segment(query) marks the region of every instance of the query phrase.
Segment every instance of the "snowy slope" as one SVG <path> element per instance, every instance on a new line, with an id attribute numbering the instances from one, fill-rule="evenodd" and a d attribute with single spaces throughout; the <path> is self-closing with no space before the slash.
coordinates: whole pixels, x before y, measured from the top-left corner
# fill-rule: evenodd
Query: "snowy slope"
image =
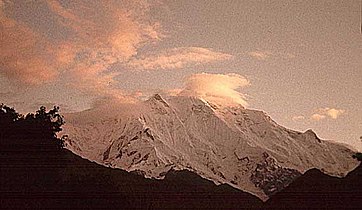
<path id="1" fill-rule="evenodd" d="M 98 163 L 131 171 L 137 171 L 144 176 L 161 179 L 170 169 L 179 170 L 186 169 L 197 173 L 203 177 L 212 180 L 216 183 L 227 183 L 235 187 L 256 195 L 265 200 L 271 195 L 283 188 L 307 170 L 313 168 L 317 168 L 328 174 L 336 176 L 343 176 L 357 166 L 357 162 L 351 158 L 352 152 L 344 146 L 319 139 L 313 131 L 308 131 L 304 133 L 293 131 L 280 126 L 272 120 L 264 112 L 246 109 L 241 106 L 226 107 L 214 104 L 198 98 L 179 96 L 165 99 L 157 94 L 148 100 L 137 104 L 104 106 L 78 113 L 69 114 L 65 116 L 66 122 L 63 133 L 68 134 L 67 147 L 74 152 Z"/>

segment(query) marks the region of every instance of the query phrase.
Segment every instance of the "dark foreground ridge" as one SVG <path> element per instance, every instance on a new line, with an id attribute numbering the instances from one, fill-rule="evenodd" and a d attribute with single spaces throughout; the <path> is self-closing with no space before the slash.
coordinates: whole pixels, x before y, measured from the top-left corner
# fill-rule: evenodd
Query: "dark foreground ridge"
<path id="1" fill-rule="evenodd" d="M 217 186 L 213 183 L 204 179 L 193 173 L 186 171 L 170 172 L 163 181 L 146 179 L 138 175 L 121 170 L 107 168 L 83 159 L 66 150 L 42 157 L 39 155 L 32 159 L 38 151 L 16 151 L 11 152 L 19 152 L 23 155 L 2 155 L 1 174 L 1 209 L 23 209 L 27 208 L 36 209 L 43 208 L 58 209 L 103 209 L 107 208 L 114 209 L 211 209 L 259 209 L 262 203 L 257 197 L 237 190 L 227 185 Z M 5 159 L 14 159 L 4 164 Z"/>
<path id="2" fill-rule="evenodd" d="M 63 125 L 60 119 L 57 124 L 51 125 L 55 118 L 43 110 L 41 114 L 27 118 L 31 120 L 13 118 L 14 114 L 9 117 L 10 110 L 1 112 L 0 108 L 1 150 L 0 163 L 1 169 L 0 178 L 1 204 L 0 209 L 37 209 L 42 208 L 61 209 L 180 209 L 259 209 L 263 202 L 255 196 L 236 189 L 228 185 L 217 185 L 189 171 L 173 171 L 167 174 L 165 180 L 157 180 L 147 179 L 135 173 L 130 173 L 123 170 L 108 168 L 86 160 L 61 147 L 61 140 L 52 135 L 59 129 L 51 129 Z"/>
<path id="3" fill-rule="evenodd" d="M 279 209 L 282 207 L 286 209 L 362 209 L 362 165 L 360 164 L 356 169 L 349 173 L 346 177 L 342 178 L 332 177 L 327 175 L 316 169 L 309 170 L 303 175 L 281 191 L 273 196 L 265 203 L 264 207 L 267 209 Z"/>
<path id="4" fill-rule="evenodd" d="M 86 160 L 61 147 L 63 142 L 55 136 L 56 132 L 60 131 L 63 121 L 56 108 L 47 112 L 43 107 L 35 115 L 23 116 L 17 115 L 15 111 L 5 106 L 0 106 L 0 163 L 1 171 L 0 196 L 1 194 L 0 209 L 103 209 L 107 208 L 114 209 L 299 209 L 358 209 L 362 200 L 361 173 L 361 165 L 345 178 L 341 179 L 328 176 L 315 169 L 309 171 L 265 203 L 256 197 L 227 185 L 217 185 L 189 171 L 170 171 L 163 180 L 146 179 L 135 173 L 130 173 L 123 170 L 108 168 Z"/>

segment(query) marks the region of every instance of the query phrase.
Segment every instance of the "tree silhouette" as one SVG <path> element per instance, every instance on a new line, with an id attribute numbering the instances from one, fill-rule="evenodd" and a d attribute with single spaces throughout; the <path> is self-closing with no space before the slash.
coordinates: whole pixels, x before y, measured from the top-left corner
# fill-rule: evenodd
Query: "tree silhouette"
<path id="1" fill-rule="evenodd" d="M 12 108 L 5 106 L 7 105 L 1 104 L 0 107 L 0 127 L 2 128 L 0 131 L 0 138 L 3 139 L 9 131 L 16 120 L 18 120 L 20 115 Z"/>
<path id="2" fill-rule="evenodd" d="M 11 108 L 3 104 L 1 104 L 0 107 L 0 123 L 4 124 L 6 123 L 10 123 L 16 121 L 21 115 L 16 112 L 14 108 Z"/>
<path id="3" fill-rule="evenodd" d="M 30 113 L 25 116 L 20 114 L 16 112 L 14 108 L 9 107 L 1 103 L 0 108 L 0 127 L 2 128 L 0 131 L 0 139 L 2 144 L 17 143 L 24 146 L 31 144 L 35 145 L 40 142 L 43 145 L 47 145 L 49 149 L 61 149 L 64 145 L 62 138 L 58 138 L 56 134 L 62 130 L 61 126 L 65 124 L 63 117 L 59 113 L 59 107 L 55 106 L 51 110 L 47 111 L 45 107 L 41 106 L 38 111 L 34 114 Z M 13 142 L 6 142 L 11 141 Z"/>

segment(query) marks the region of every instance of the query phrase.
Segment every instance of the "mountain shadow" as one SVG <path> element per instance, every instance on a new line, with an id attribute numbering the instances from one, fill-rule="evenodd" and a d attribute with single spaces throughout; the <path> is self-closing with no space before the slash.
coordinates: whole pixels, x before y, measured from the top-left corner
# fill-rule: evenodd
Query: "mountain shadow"
<path id="1" fill-rule="evenodd" d="M 0 111 L 0 165 L 1 169 L 0 178 L 1 209 L 101 209 L 109 208 L 114 209 L 260 209 L 262 204 L 261 200 L 254 196 L 236 189 L 228 185 L 217 185 L 189 171 L 172 171 L 167 174 L 164 180 L 147 179 L 135 173 L 131 173 L 118 169 L 108 168 L 86 160 L 61 147 L 63 140 L 58 138 L 54 135 L 60 131 L 64 122 L 62 116 L 58 114 L 58 107 L 48 111 L 43 106 L 34 114 L 29 114 L 25 116 L 19 114 L 13 109 L 1 104 Z"/>

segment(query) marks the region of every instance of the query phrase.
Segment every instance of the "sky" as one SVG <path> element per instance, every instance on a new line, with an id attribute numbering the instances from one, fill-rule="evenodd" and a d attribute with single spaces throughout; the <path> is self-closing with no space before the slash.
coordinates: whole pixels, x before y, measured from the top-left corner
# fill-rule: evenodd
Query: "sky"
<path id="1" fill-rule="evenodd" d="M 238 103 L 248 108 L 263 110 L 282 126 L 301 131 L 313 129 L 320 138 L 347 143 L 362 151 L 362 86 L 362 55 L 361 0 L 321 0 L 317 1 L 267 0 L 229 0 L 225 1 L 211 0 L 103 0 L 99 1 L 53 0 L 0 0 L 0 101 L 22 112 L 34 111 L 40 106 L 60 105 L 62 112 L 75 112 L 90 108 L 100 100 L 109 99 L 132 103 L 145 99 L 155 93 L 166 95 L 189 95 L 229 104 Z"/>

